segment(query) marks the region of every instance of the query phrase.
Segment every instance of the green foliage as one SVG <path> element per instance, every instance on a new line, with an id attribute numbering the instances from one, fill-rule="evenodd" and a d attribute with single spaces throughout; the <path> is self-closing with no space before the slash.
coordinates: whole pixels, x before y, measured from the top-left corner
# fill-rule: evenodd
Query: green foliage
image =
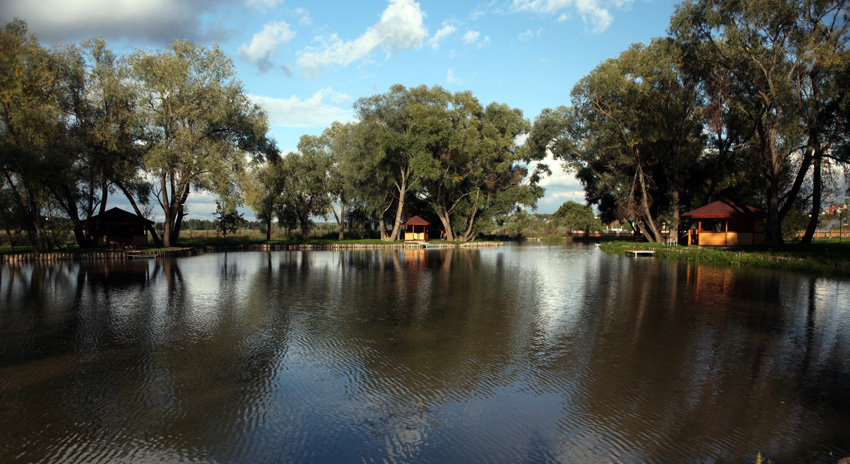
<path id="1" fill-rule="evenodd" d="M 413 200 L 423 200 L 439 219 L 448 239 L 470 240 L 481 230 L 480 225 L 521 205 L 533 206 L 544 191 L 538 185 L 541 175 L 548 169 L 543 165 L 537 165 L 532 173 L 528 165 L 546 155 L 530 152 L 516 146 L 517 137 L 531 129 L 520 111 L 501 104 L 492 104 L 484 108 L 470 92 L 451 93 L 442 88 L 421 86 L 409 89 L 397 84 L 387 93 L 360 100 L 355 106 L 361 121 L 364 146 L 374 147 L 361 165 L 360 175 L 377 187 L 377 193 L 363 197 L 366 203 L 372 203 L 379 216 L 382 236 L 389 240 L 397 239 L 405 206 Z M 384 216 L 393 208 L 396 214 L 390 220 L 392 231 L 388 236 L 383 229 Z"/>
<path id="2" fill-rule="evenodd" d="M 814 211 L 819 213 L 822 184 L 821 175 L 823 157 L 842 152 L 847 145 L 842 126 L 841 102 L 846 100 L 846 86 L 842 86 L 841 77 L 848 61 L 849 24 L 844 0 L 777 0 L 767 4 L 755 1 L 687 0 L 680 4 L 671 20 L 671 34 L 684 53 L 682 64 L 689 78 L 699 83 L 704 92 L 706 114 L 710 117 L 716 133 L 727 132 L 734 135 L 718 148 L 731 154 L 731 158 L 746 157 L 749 171 L 760 173 L 766 187 L 762 194 L 767 212 L 766 239 L 773 249 L 782 249 L 781 223 L 796 206 L 807 179 L 812 179 Z"/>
<path id="3" fill-rule="evenodd" d="M 281 159 L 285 187 L 276 214 L 280 224 L 288 229 L 300 228 L 300 237 L 305 240 L 313 223 L 313 217 L 326 215 L 330 199 L 325 193 L 323 181 L 327 172 L 324 158 L 318 155 L 312 146 L 318 141 L 315 136 L 303 136 L 299 144 L 299 152 L 291 152 Z"/>
<path id="4" fill-rule="evenodd" d="M 598 230 L 602 228 L 601 222 L 594 215 L 591 207 L 586 205 L 582 205 L 573 201 L 567 201 L 554 213 L 553 217 L 559 221 L 565 227 L 569 229 L 582 230 Z"/>
<path id="5" fill-rule="evenodd" d="M 571 92 L 573 106 L 545 109 L 535 121 L 529 141 L 530 151 L 541 154 L 551 152 L 563 162 L 565 170 L 575 172 L 585 187 L 586 196 L 591 204 L 596 204 L 605 222 L 621 219 L 638 222 L 650 240 L 660 241 L 660 216 L 667 215 L 677 219 L 683 197 L 692 183 L 693 169 L 703 149 L 702 123 L 698 113 L 698 93 L 694 84 L 683 78 L 677 67 L 678 51 L 669 40 L 655 40 L 648 46 L 634 45 L 615 59 L 609 59 L 577 83 Z"/>
<path id="6" fill-rule="evenodd" d="M 244 226 L 246 222 L 243 217 L 244 216 L 235 209 L 225 210 L 221 203 L 217 201 L 216 204 L 216 210 L 214 214 L 215 219 L 214 223 L 217 230 L 225 237 L 226 237 L 228 233 L 234 233 Z"/>
<path id="7" fill-rule="evenodd" d="M 782 223 L 782 231 L 783 239 L 787 241 L 795 242 L 799 240 L 798 235 L 805 230 L 809 222 L 809 216 L 804 213 L 800 208 L 793 208 L 786 216 Z"/>
<path id="8" fill-rule="evenodd" d="M 134 78 L 141 86 L 139 103 L 144 119 L 144 167 L 158 182 L 157 196 L 165 218 L 164 243 L 166 247 L 176 245 L 185 211 L 184 205 L 192 187 L 213 192 L 218 196 L 227 210 L 233 209 L 240 201 L 237 179 L 244 168 L 245 154 L 276 156 L 275 144 L 266 138 L 268 126 L 265 111 L 250 102 L 241 85 L 235 78 L 232 61 L 216 46 L 209 49 L 184 41 L 175 41 L 168 47 L 155 53 L 137 51 L 130 58 Z"/>

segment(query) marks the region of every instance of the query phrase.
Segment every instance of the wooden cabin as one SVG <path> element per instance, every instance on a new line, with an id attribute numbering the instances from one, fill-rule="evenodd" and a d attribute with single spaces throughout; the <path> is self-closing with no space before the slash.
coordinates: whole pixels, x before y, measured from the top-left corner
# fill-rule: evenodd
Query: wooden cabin
<path id="1" fill-rule="evenodd" d="M 148 245 L 147 226 L 155 224 L 151 221 L 119 208 L 112 208 L 99 215 L 93 216 L 87 220 L 86 225 L 87 234 L 95 243 L 97 247 L 122 248 L 136 248 Z"/>
<path id="2" fill-rule="evenodd" d="M 681 215 L 682 219 L 691 220 L 691 225 L 688 232 L 688 246 L 738 247 L 762 245 L 764 241 L 764 213 L 758 209 L 736 201 L 726 199 L 711 203 L 702 207 Z"/>
<path id="3" fill-rule="evenodd" d="M 414 216 L 404 223 L 405 228 L 404 241 L 428 241 L 428 227 L 432 224 L 418 216 Z"/>

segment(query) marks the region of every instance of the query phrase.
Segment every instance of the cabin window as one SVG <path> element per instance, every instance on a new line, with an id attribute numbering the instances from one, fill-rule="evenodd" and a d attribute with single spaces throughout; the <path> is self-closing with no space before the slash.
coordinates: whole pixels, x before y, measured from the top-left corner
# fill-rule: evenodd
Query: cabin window
<path id="1" fill-rule="evenodd" d="M 711 232 L 726 232 L 726 219 L 702 219 L 702 231 Z"/>

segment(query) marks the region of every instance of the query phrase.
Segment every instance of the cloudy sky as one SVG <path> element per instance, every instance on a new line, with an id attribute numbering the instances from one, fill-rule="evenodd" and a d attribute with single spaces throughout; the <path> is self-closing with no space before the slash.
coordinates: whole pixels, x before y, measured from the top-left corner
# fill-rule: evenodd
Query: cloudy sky
<path id="1" fill-rule="evenodd" d="M 0 20 L 5 22 L 15 17 L 24 19 L 44 44 L 74 42 L 100 35 L 118 52 L 161 48 L 175 39 L 186 39 L 207 45 L 216 43 L 233 58 L 239 78 L 253 99 L 268 110 L 274 138 L 283 151 L 294 150 L 301 134 L 319 134 L 332 122 L 353 120 L 352 104 L 359 98 L 386 92 L 392 84 L 442 86 L 453 92 L 469 89 L 484 105 L 496 101 L 521 109 L 531 121 L 545 108 L 569 104 L 569 94 L 574 84 L 605 59 L 616 56 L 630 45 L 664 35 L 675 4 L 673 0 L 494 0 L 490 1 L 368 0 L 349 1 L 261 0 L 4 0 L 0 10 Z M 555 163 L 549 163 L 554 174 L 544 182 L 547 191 L 537 211 L 550 214 L 566 200 L 584 201 L 581 186 Z M 202 195 L 194 198 L 193 217 L 202 217 L 216 209 L 210 197 Z"/>

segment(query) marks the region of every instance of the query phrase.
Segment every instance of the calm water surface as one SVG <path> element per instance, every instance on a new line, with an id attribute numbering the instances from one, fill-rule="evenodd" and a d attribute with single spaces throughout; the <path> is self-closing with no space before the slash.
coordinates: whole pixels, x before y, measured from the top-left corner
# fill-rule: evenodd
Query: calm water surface
<path id="1" fill-rule="evenodd" d="M 510 246 L 484 250 L 397 250 L 222 253 L 170 260 L 0 267 L 0 462 L 565 462 L 588 463 L 753 462 L 759 450 L 776 462 L 831 462 L 850 454 L 850 282 L 791 273 L 742 270 L 608 255 L 590 246 Z"/>

